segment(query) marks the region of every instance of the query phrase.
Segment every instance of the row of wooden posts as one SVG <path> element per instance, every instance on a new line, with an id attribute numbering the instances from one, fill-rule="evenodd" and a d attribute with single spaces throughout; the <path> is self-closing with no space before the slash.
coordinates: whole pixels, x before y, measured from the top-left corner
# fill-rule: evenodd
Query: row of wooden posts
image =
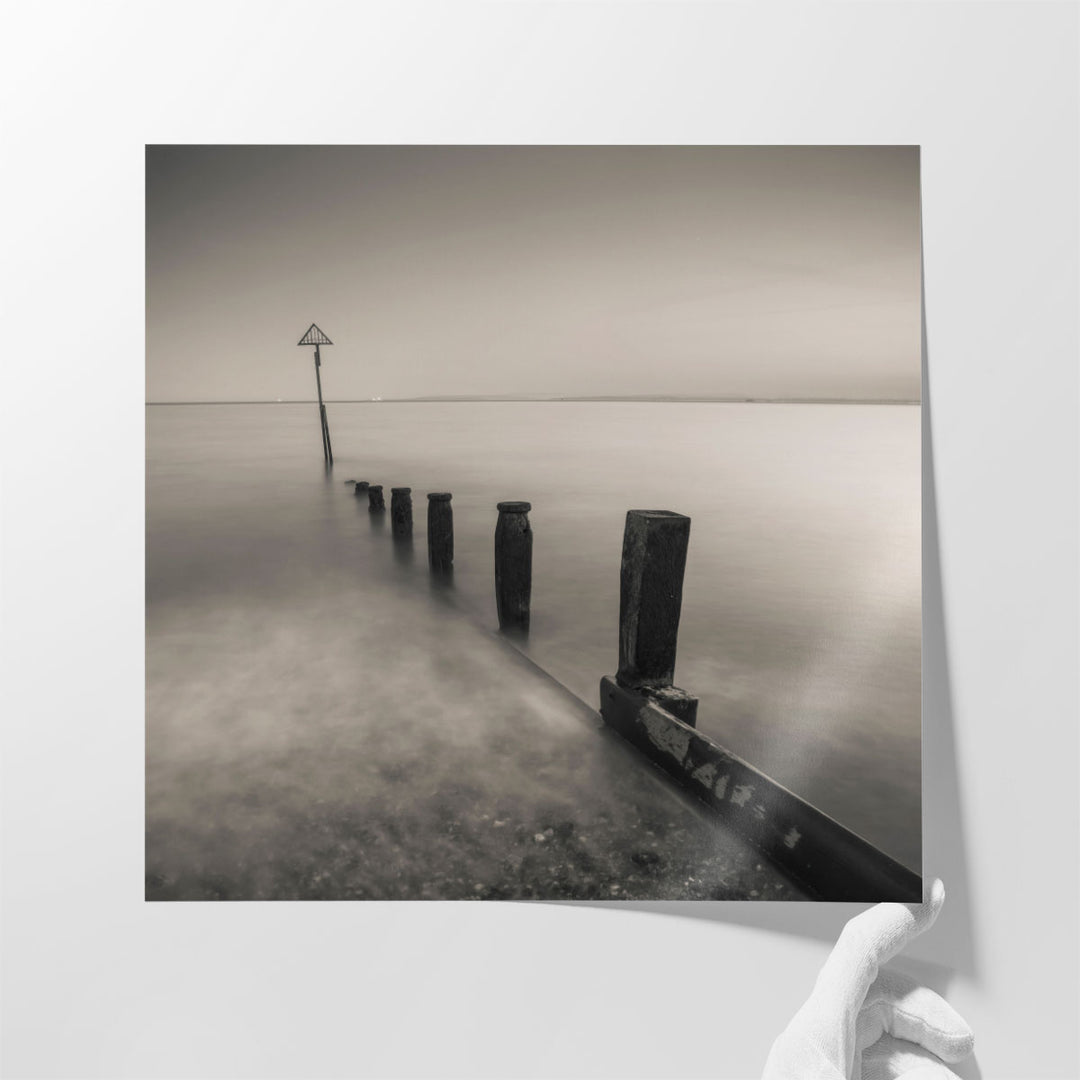
<path id="1" fill-rule="evenodd" d="M 684 788 L 726 820 L 762 852 L 821 899 L 917 901 L 921 894 L 920 877 L 696 729 L 698 698 L 673 684 L 690 518 L 670 511 L 628 510 L 625 521 L 620 576 L 619 663 L 615 676 L 600 679 L 600 712 L 607 726 L 615 730 Z M 499 517 L 495 533 L 495 586 L 500 630 L 512 633 L 529 629 L 532 570 L 532 534 L 528 502 L 498 502 Z M 428 498 L 427 532 L 429 561 L 433 574 L 452 570 L 454 551 L 451 493 L 430 492 Z M 411 488 L 392 487 L 390 513 L 395 540 L 411 538 L 413 525 Z M 382 486 L 354 481 L 356 496 L 367 494 L 371 513 L 386 512 Z"/>
<path id="2" fill-rule="evenodd" d="M 496 598 L 500 629 L 510 632 L 527 632 L 529 628 L 532 578 L 532 532 L 528 516 L 532 504 L 522 501 L 505 501 L 497 504 L 499 516 L 495 534 L 495 576 Z M 427 530 L 429 565 L 433 573 L 446 574 L 452 570 L 454 557 L 454 536 L 452 494 L 448 492 L 428 492 Z M 390 511 L 392 535 L 397 539 L 411 538 L 413 533 L 412 491 L 410 487 L 392 487 Z M 354 480 L 356 496 L 367 494 L 370 513 L 384 513 L 386 509 L 382 485 Z"/>
<path id="3" fill-rule="evenodd" d="M 689 539 L 690 517 L 668 511 L 630 510 L 626 518 L 621 566 L 618 682 L 629 689 L 644 689 L 690 725 L 696 722 L 697 699 L 673 687 L 684 573 Z M 499 501 L 495 534 L 495 593 L 500 630 L 528 632 L 530 621 L 533 535 L 529 518 L 531 503 L 524 501 Z M 434 574 L 451 572 L 454 559 L 454 528 L 451 492 L 428 492 L 427 533 L 429 566 Z M 390 508 L 392 535 L 399 540 L 413 537 L 412 488 L 392 486 Z M 367 495 L 370 513 L 385 513 L 384 486 L 354 480 L 356 496 Z"/>

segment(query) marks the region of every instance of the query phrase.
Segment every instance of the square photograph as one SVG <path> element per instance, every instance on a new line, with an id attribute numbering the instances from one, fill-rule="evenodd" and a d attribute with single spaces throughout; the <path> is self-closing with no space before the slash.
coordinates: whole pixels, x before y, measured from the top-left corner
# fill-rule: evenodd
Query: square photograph
<path id="1" fill-rule="evenodd" d="M 921 900 L 921 267 L 918 146 L 153 146 L 146 147 L 146 615 L 145 896 L 147 900 Z"/>

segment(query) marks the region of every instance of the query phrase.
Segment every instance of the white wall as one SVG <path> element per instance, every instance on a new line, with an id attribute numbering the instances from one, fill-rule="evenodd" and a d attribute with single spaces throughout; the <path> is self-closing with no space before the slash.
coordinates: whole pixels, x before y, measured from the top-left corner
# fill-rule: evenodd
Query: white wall
<path id="1" fill-rule="evenodd" d="M 143 905 L 141 895 L 142 704 L 142 146 L 144 142 L 473 142 L 921 143 L 923 149 L 928 387 L 925 584 L 925 869 L 944 878 L 951 897 L 939 924 L 908 965 L 947 992 L 976 1029 L 978 1062 L 964 1076 L 1032 1078 L 1080 1076 L 1077 1046 L 1077 102 L 1077 8 L 1047 4 L 772 6 L 569 4 L 363 8 L 355 4 L 219 4 L 26 4 L 7 12 L 3 99 L 9 111 L 4 209 L 15 217 L 5 315 L 4 650 L 10 696 L 4 758 L 4 1071 L 13 1076 L 756 1076 L 770 1042 L 803 997 L 848 909 L 829 905 L 576 906 L 555 904 Z"/>

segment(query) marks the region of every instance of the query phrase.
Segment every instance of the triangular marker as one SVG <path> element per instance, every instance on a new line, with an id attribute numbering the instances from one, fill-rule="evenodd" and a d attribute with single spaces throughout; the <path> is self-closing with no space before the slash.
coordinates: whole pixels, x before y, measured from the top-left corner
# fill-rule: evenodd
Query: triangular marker
<path id="1" fill-rule="evenodd" d="M 298 343 L 299 346 L 308 345 L 334 344 L 325 333 L 318 328 L 316 324 L 312 323 L 308 330 Z"/>

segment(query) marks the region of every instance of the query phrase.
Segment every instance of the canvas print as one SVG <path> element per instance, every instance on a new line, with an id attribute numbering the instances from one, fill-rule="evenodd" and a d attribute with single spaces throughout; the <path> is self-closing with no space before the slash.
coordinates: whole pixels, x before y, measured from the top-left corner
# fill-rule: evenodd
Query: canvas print
<path id="1" fill-rule="evenodd" d="M 920 734 L 920 497 L 921 282 L 919 148 L 908 146 L 153 146 L 146 147 L 147 346 L 145 895 L 148 900 L 920 900 Z"/>

